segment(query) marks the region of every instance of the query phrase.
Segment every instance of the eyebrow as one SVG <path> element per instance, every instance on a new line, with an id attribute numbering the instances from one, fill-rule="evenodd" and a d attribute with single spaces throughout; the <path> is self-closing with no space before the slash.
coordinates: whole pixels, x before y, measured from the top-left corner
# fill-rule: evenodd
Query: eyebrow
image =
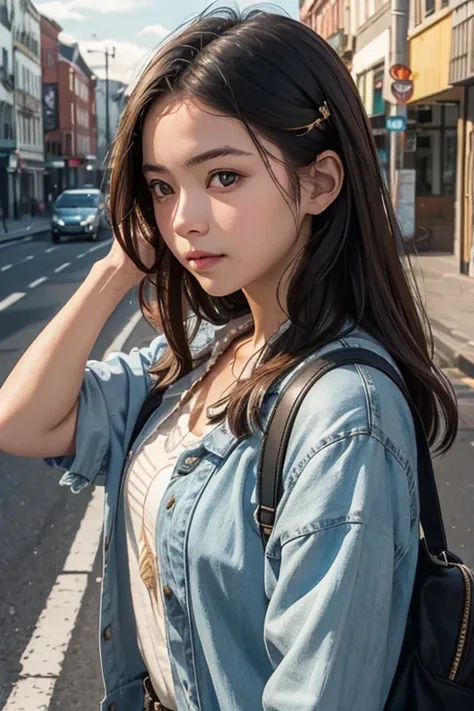
<path id="1" fill-rule="evenodd" d="M 227 156 L 251 156 L 252 154 L 230 146 L 224 146 L 215 148 L 196 155 L 187 160 L 184 164 L 186 168 L 192 167 L 217 158 Z M 167 169 L 163 165 L 146 163 L 144 164 L 142 169 L 144 173 L 148 172 L 161 173 L 166 172 Z"/>

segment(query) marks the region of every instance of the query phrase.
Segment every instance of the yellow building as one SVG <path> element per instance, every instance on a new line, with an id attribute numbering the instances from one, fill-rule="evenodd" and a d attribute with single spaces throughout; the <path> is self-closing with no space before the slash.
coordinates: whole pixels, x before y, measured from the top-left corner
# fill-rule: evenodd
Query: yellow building
<path id="1" fill-rule="evenodd" d="M 450 74 L 450 81 L 463 95 L 459 142 L 459 169 L 458 194 L 456 216 L 456 221 L 459 244 L 460 270 L 465 274 L 474 277 L 473 205 L 474 179 L 474 65 L 472 56 L 472 34 L 474 10 L 474 0 L 466 0 L 458 3 L 452 14 L 452 32 Z"/>
<path id="2" fill-rule="evenodd" d="M 411 4 L 409 34 L 409 63 L 414 83 L 414 92 L 408 106 L 408 124 L 405 159 L 405 167 L 416 168 L 416 198 L 415 202 L 416 236 L 419 248 L 429 247 L 434 250 L 454 253 L 456 249 L 455 213 L 457 182 L 458 125 L 463 92 L 450 84 L 450 70 L 452 23 L 452 11 L 444 0 L 428 3 L 415 0 Z"/>

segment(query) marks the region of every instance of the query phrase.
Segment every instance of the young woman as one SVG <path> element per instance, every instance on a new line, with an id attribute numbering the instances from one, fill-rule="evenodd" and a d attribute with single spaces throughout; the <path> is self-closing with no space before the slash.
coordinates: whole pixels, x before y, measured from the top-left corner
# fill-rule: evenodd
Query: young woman
<path id="1" fill-rule="evenodd" d="M 401 649 L 417 560 L 419 525 L 416 443 L 410 409 L 400 392 L 384 374 L 368 367 L 344 366 L 321 378 L 308 393 L 297 416 L 284 465 L 283 494 L 265 553 L 257 521 L 256 472 L 265 425 L 284 384 L 306 360 L 349 345 L 370 348 L 398 367 L 421 415 L 431 444 L 447 450 L 457 432 L 456 405 L 448 383 L 433 362 L 422 321 L 397 252 L 398 229 L 379 167 L 369 124 L 349 73 L 331 48 L 309 28 L 289 18 L 255 10 L 243 15 L 226 9 L 201 16 L 160 48 L 139 80 L 124 111 L 111 158 L 110 208 L 115 240 L 109 254 L 95 263 L 82 285 L 21 358 L 0 392 L 0 448 L 14 454 L 41 457 L 66 471 L 61 481 L 77 492 L 88 484 L 105 483 L 104 568 L 101 615 L 101 653 L 106 692 L 104 711 L 138 711 L 144 707 L 200 711 L 382 711 L 389 692 Z M 149 347 L 113 354 L 103 362 L 87 360 L 102 327 L 123 296 L 139 283 L 142 313 L 160 332 Z M 146 401 L 152 414 L 129 450 L 128 446 L 139 411 Z"/>

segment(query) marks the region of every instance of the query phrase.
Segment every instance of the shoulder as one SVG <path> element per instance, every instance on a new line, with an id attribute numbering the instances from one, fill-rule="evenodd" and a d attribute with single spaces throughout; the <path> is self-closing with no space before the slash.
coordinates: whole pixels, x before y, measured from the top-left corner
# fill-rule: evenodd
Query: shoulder
<path id="1" fill-rule="evenodd" d="M 416 473 L 417 469 L 417 446 L 413 420 L 406 400 L 395 384 L 383 373 L 371 367 L 356 365 L 346 365 L 327 373 L 311 387 L 302 402 L 291 430 L 283 471 L 283 506 L 278 516 L 278 534 L 273 537 L 273 544 L 341 523 L 376 525 L 395 537 L 397 552 L 405 551 L 410 543 L 411 532 L 415 527 L 418 513 Z M 392 365 L 396 365 L 386 350 L 364 333 L 355 332 L 343 340 L 336 341 L 309 357 L 313 358 L 344 347 L 357 347 L 370 349 L 385 358 Z"/>
<path id="2" fill-rule="evenodd" d="M 322 377 L 310 388 L 299 409 L 292 431 L 289 450 L 293 450 L 294 463 L 297 464 L 298 453 L 303 453 L 309 448 L 324 447 L 337 440 L 358 435 L 364 435 L 378 441 L 404 466 L 416 467 L 416 441 L 413 420 L 408 403 L 401 392 L 388 376 L 375 368 L 357 364 L 353 364 L 336 368 Z M 318 358 L 334 350 L 350 347 L 366 348 L 381 356 L 397 369 L 395 363 L 389 353 L 376 341 L 363 332 L 355 331 L 348 337 L 333 342 L 309 357 Z"/>

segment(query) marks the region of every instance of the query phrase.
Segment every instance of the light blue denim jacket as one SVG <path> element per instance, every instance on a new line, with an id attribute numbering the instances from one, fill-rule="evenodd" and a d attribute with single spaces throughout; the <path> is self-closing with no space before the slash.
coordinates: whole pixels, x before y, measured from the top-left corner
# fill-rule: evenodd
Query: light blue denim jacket
<path id="1" fill-rule="evenodd" d="M 384 374 L 367 367 L 347 366 L 327 374 L 311 388 L 297 416 L 284 467 L 284 492 L 265 554 L 256 521 L 256 472 L 262 433 L 243 440 L 233 437 L 225 421 L 212 430 L 195 449 L 186 451 L 178 461 L 158 515 L 156 534 L 171 667 L 179 711 L 382 711 L 400 653 L 417 560 L 419 515 L 414 427 L 409 409 L 400 392 Z M 138 649 L 129 582 L 121 482 L 128 461 L 205 368 L 205 363 L 169 388 L 159 409 L 151 418 L 127 455 L 126 447 L 143 400 L 152 383 L 146 369 L 162 355 L 167 345 L 160 335 L 148 347 L 111 355 L 105 362 L 89 361 L 81 390 L 75 456 L 47 459 L 47 463 L 67 470 L 60 482 L 76 492 L 88 484 L 105 483 L 104 562 L 101 611 L 101 654 L 106 693 L 100 709 L 106 711 L 141 711 L 143 707 L 142 680 L 145 669 Z M 314 355 L 346 345 L 368 347 L 390 359 L 387 353 L 366 335 L 357 330 L 343 341 L 336 341 Z M 195 353 L 211 346 L 230 326 L 215 328 L 206 323 L 194 341 Z M 269 391 L 262 410 L 265 423 L 282 384 Z"/>

